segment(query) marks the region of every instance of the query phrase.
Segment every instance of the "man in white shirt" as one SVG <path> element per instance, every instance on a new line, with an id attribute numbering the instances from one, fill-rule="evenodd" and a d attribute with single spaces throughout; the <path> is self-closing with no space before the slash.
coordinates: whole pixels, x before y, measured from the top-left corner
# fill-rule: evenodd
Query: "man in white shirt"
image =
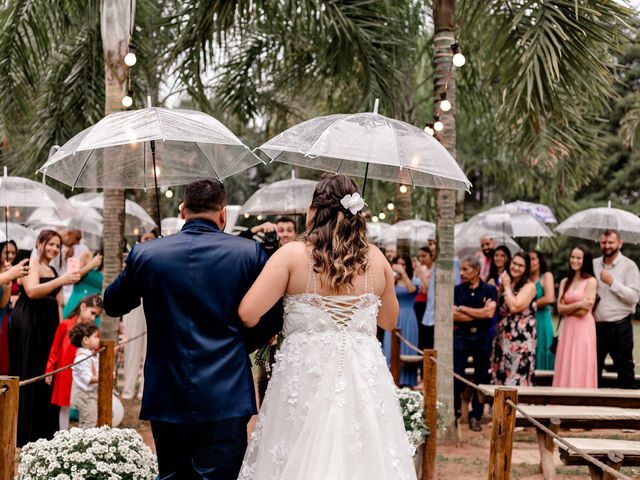
<path id="1" fill-rule="evenodd" d="M 598 283 L 599 302 L 594 312 L 596 321 L 599 386 L 601 385 L 605 359 L 608 353 L 614 362 L 614 366 L 618 374 L 618 387 L 628 389 L 637 388 L 635 377 L 633 355 L 633 334 L 631 322 L 636 306 L 640 299 L 640 273 L 637 264 L 620 252 L 623 242 L 618 232 L 611 230 L 604 230 L 599 237 L 600 248 L 603 256 L 594 259 L 594 270 Z"/>
<path id="2" fill-rule="evenodd" d="M 481 266 L 480 277 L 483 281 L 487 281 L 490 271 L 491 264 L 494 252 L 496 247 L 496 243 L 494 238 L 488 236 L 484 236 L 480 238 L 480 247 L 482 251 L 483 255 L 481 262 Z"/>

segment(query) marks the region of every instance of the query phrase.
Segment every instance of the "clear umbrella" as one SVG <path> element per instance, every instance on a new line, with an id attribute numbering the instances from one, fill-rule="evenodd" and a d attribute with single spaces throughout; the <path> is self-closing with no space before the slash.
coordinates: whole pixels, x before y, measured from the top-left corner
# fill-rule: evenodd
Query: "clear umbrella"
<path id="1" fill-rule="evenodd" d="M 514 239 L 507 235 L 480 227 L 467 227 L 466 222 L 455 225 L 454 249 L 455 253 L 459 258 L 468 255 L 474 255 L 481 250 L 480 243 L 480 238 L 485 237 L 496 237 L 496 246 L 500 245 L 504 245 L 509 249 L 512 254 L 516 253 L 522 249 Z"/>
<path id="2" fill-rule="evenodd" d="M 301 123 L 281 133 L 264 144 L 259 148 L 272 160 L 331 172 L 357 176 L 374 179 L 426 187 L 468 190 L 471 185 L 463 172 L 449 152 L 434 138 L 418 127 L 377 114 L 377 99 L 373 113 L 343 114 L 318 117 Z"/>
<path id="3" fill-rule="evenodd" d="M 522 212 L 512 212 L 504 210 L 500 207 L 476 215 L 467 221 L 463 231 L 469 230 L 474 231 L 480 227 L 490 232 L 494 232 L 494 237 L 496 240 L 506 238 L 506 236 L 515 237 L 535 237 L 540 238 L 553 236 L 553 232 L 543 223 L 532 215 Z"/>
<path id="4" fill-rule="evenodd" d="M 137 235 L 145 231 L 149 231 L 157 227 L 156 223 L 152 219 L 142 206 L 128 199 L 125 202 L 125 233 L 129 235 Z M 69 198 L 70 203 L 75 206 L 82 208 L 91 208 L 99 210 L 103 210 L 104 206 L 104 197 L 103 193 L 89 192 L 76 195 Z"/>
<path id="5" fill-rule="evenodd" d="M 170 218 L 165 218 L 161 220 L 161 228 L 164 236 L 171 235 L 176 233 L 180 231 L 186 222 L 185 220 L 179 217 L 168 217 Z"/>
<path id="6" fill-rule="evenodd" d="M 293 178 L 287 180 L 277 181 L 259 189 L 245 202 L 241 209 L 241 213 L 246 213 L 252 215 L 291 215 L 306 214 L 308 208 L 311 202 L 317 181 Z"/>
<path id="7" fill-rule="evenodd" d="M 417 219 L 400 221 L 394 224 L 384 233 L 383 240 L 386 242 L 394 242 L 400 239 L 404 239 L 409 240 L 413 245 L 422 244 L 419 246 L 427 245 L 429 239 L 435 239 L 436 228 L 434 223 L 424 221 Z"/>
<path id="8" fill-rule="evenodd" d="M 103 219 L 99 212 L 92 207 L 82 208 L 71 217 L 61 218 L 53 209 L 46 207 L 42 207 L 33 211 L 24 223 L 34 228 L 41 229 L 45 227 L 49 227 L 57 229 L 62 228 L 70 228 L 75 229 L 87 234 L 98 236 L 102 236 L 103 228 Z"/>
<path id="9" fill-rule="evenodd" d="M 387 231 L 391 228 L 391 224 L 383 222 L 367 222 L 367 238 L 373 241 L 377 241 L 382 239 Z"/>
<path id="10" fill-rule="evenodd" d="M 597 241 L 601 232 L 605 230 L 614 230 L 619 232 L 622 239 L 626 242 L 638 244 L 640 241 L 640 218 L 636 215 L 630 212 L 616 208 L 611 208 L 611 202 L 609 202 L 609 207 L 604 207 L 587 209 L 573 214 L 557 226 L 555 230 L 563 235 L 575 237 Z"/>
<path id="11" fill-rule="evenodd" d="M 209 176 L 222 179 L 242 171 L 261 162 L 232 132 L 216 119 L 201 112 L 179 109 L 148 108 L 115 113 L 107 116 L 94 125 L 82 131 L 57 150 L 38 171 L 73 187 L 110 188 L 155 188 L 185 184 L 200 176 Z M 157 205 L 159 222 L 159 199 Z"/>
<path id="12" fill-rule="evenodd" d="M 535 217 L 542 222 L 546 224 L 556 224 L 557 220 L 550 207 L 546 205 L 518 200 L 513 202 L 507 203 L 502 202 L 502 206 L 495 207 L 498 211 L 519 212 L 527 213 Z M 492 211 L 495 209 L 491 209 L 487 211 Z"/>
<path id="13" fill-rule="evenodd" d="M 6 228 L 0 231 L 0 242 L 5 242 L 7 239 L 15 241 L 18 248 L 28 250 L 34 248 L 38 232 L 21 225 L 10 222 L 6 224 Z"/>

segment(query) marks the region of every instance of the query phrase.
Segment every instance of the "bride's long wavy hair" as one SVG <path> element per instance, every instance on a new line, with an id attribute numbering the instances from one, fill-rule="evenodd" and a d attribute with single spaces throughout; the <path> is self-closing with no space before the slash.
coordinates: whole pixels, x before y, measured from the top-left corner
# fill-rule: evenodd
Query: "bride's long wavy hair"
<path id="1" fill-rule="evenodd" d="M 302 235 L 302 239 L 313 247 L 312 251 L 314 271 L 320 275 L 326 285 L 337 291 L 344 287 L 350 288 L 354 277 L 366 271 L 368 264 L 368 243 L 366 237 L 366 221 L 362 211 L 352 214 L 350 210 L 344 208 L 340 201 L 347 195 L 359 192 L 356 184 L 349 178 L 343 175 L 324 174 L 315 189 L 311 205 L 315 210 L 314 216 L 308 223 L 306 230 Z"/>

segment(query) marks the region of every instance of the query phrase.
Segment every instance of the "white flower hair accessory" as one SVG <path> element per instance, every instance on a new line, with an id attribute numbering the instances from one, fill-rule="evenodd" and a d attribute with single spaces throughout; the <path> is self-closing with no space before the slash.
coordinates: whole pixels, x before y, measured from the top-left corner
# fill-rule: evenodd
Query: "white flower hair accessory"
<path id="1" fill-rule="evenodd" d="M 357 192 L 352 195 L 348 194 L 343 197 L 340 202 L 344 208 L 350 211 L 354 215 L 358 212 L 362 210 L 366 204 L 365 205 L 364 199 L 360 197 L 359 193 Z"/>

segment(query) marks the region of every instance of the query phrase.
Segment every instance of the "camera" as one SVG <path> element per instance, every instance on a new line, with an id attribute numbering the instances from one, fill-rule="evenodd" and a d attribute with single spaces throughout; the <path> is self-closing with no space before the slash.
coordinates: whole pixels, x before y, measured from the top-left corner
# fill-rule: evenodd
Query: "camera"
<path id="1" fill-rule="evenodd" d="M 263 241 L 263 247 L 268 254 L 273 253 L 278 247 L 279 240 L 276 232 L 269 232 L 264 234 Z"/>

